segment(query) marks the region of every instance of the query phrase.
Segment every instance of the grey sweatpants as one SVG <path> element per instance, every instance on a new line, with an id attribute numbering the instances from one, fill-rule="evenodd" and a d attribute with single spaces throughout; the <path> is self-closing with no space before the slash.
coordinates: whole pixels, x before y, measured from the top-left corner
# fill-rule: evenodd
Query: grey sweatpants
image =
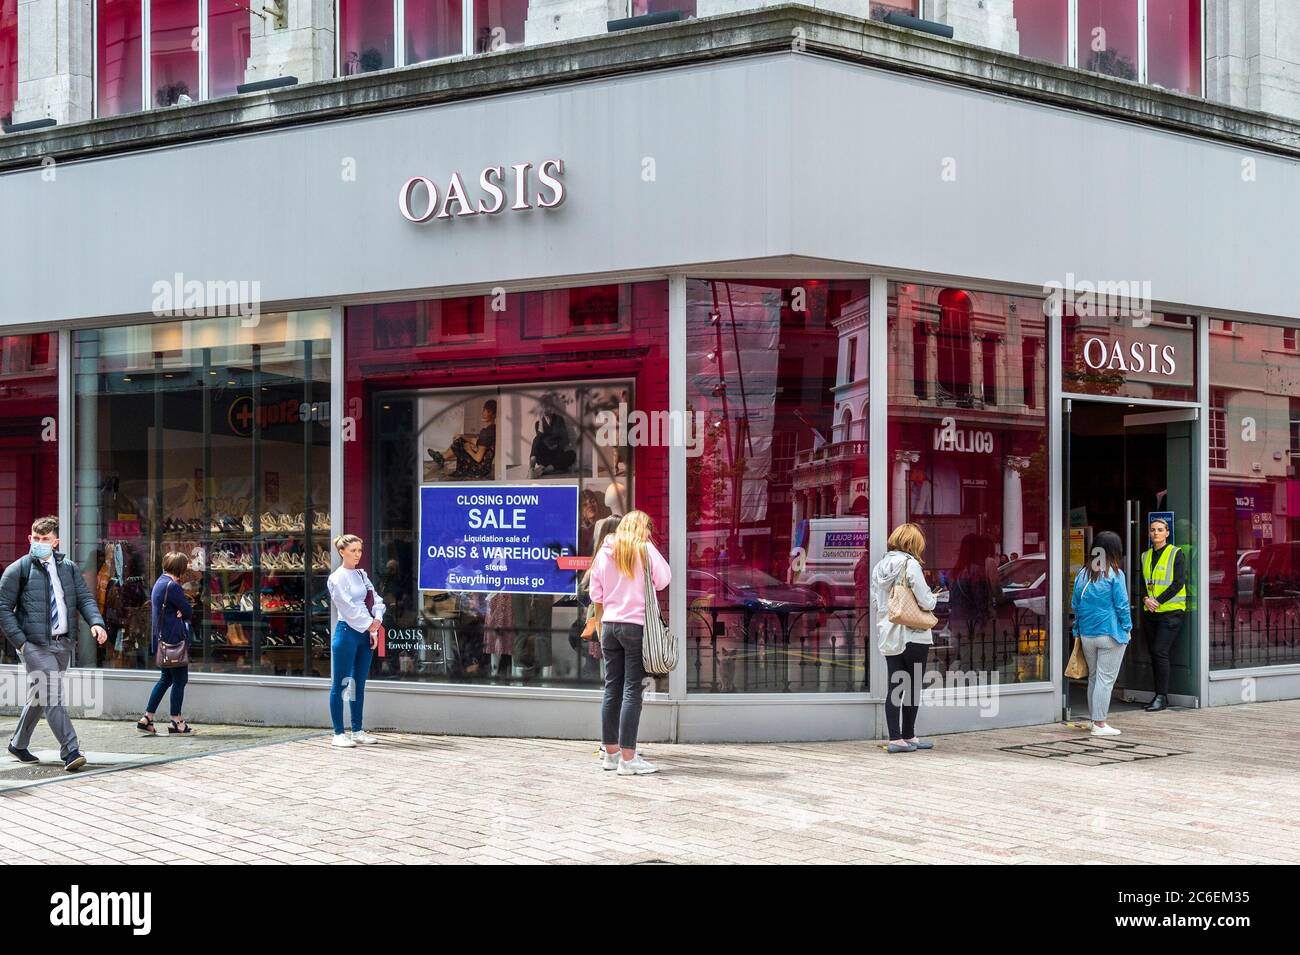
<path id="1" fill-rule="evenodd" d="M 1104 722 L 1107 718 L 1113 690 L 1127 645 L 1120 643 L 1110 636 L 1083 636 L 1081 640 L 1083 652 L 1089 668 L 1088 683 L 1088 698 L 1091 720 Z"/>
<path id="2" fill-rule="evenodd" d="M 43 714 L 60 745 L 60 756 L 65 760 L 79 749 L 77 736 L 64 706 L 63 683 L 64 674 L 71 663 L 73 643 L 65 636 L 53 640 L 48 647 L 38 646 L 30 642 L 23 645 L 22 658 L 26 669 L 28 686 L 26 702 L 10 742 L 15 748 L 24 749 L 28 747 L 35 728 Z"/>

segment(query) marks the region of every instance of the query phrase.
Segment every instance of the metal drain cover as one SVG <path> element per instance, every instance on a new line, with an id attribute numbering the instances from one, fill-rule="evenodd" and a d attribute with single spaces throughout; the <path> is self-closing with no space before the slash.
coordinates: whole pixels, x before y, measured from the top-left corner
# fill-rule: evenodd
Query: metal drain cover
<path id="1" fill-rule="evenodd" d="M 1187 754 L 1187 752 L 1147 743 L 1125 741 L 1112 738 L 1097 738 L 1087 737 L 1047 741 L 1000 748 L 1000 751 L 1047 759 L 1066 759 L 1072 763 L 1090 765 L 1103 765 L 1141 761 Z"/>

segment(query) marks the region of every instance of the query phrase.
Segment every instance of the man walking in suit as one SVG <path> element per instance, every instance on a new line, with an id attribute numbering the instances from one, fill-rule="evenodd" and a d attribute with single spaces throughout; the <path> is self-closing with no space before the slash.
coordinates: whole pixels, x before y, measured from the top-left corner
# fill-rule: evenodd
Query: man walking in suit
<path id="1" fill-rule="evenodd" d="M 0 578 L 0 629 L 22 657 L 28 679 L 28 694 L 16 729 L 8 745 L 8 752 L 23 762 L 39 761 L 28 749 L 31 735 L 43 714 L 61 746 L 60 755 L 68 772 L 79 770 L 87 761 L 79 749 L 77 736 L 64 706 L 63 691 L 64 674 L 71 662 L 77 634 L 72 614 L 79 612 L 90 626 L 92 634 L 101 646 L 108 639 L 101 613 L 77 566 L 58 552 L 58 518 L 52 516 L 36 519 L 31 529 L 29 554 L 10 564 Z"/>

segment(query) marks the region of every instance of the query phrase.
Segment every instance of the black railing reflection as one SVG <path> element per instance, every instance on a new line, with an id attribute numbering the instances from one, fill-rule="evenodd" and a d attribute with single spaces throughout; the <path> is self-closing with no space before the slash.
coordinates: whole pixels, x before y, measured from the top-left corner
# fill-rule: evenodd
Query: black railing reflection
<path id="1" fill-rule="evenodd" d="M 996 673 L 999 684 L 1047 681 L 1052 678 L 1048 667 L 1049 650 L 1046 621 L 1043 615 L 1021 607 L 1002 607 L 995 615 L 979 621 L 942 620 L 934 632 L 934 645 L 929 658 L 930 669 L 940 672 L 976 672 L 984 674 Z"/>
<path id="2" fill-rule="evenodd" d="M 777 612 L 746 607 L 702 606 L 688 609 L 687 660 L 688 690 L 710 692 L 865 692 L 868 688 L 868 668 L 871 613 L 867 607 L 847 607 Z"/>
<path id="3" fill-rule="evenodd" d="M 1213 599 L 1211 609 L 1210 669 L 1230 669 L 1248 666 L 1265 666 L 1300 662 L 1300 597 L 1285 596 L 1264 598 L 1245 603 L 1231 597 Z"/>

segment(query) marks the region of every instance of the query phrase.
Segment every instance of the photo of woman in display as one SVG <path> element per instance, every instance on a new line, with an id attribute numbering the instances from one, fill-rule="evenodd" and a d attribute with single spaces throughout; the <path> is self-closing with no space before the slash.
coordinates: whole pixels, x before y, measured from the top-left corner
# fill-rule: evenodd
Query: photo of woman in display
<path id="1" fill-rule="evenodd" d="M 541 410 L 534 424 L 534 433 L 530 454 L 530 476 L 535 479 L 547 476 L 566 476 L 572 473 L 577 459 L 577 452 L 573 447 L 571 432 L 558 406 L 559 402 L 553 394 L 549 393 L 541 398 Z"/>
<path id="2" fill-rule="evenodd" d="M 468 433 L 457 436 L 446 450 L 427 449 L 427 456 L 425 480 L 463 480 L 485 478 L 493 478 L 496 446 L 497 400 L 489 399 L 484 403 L 481 415 L 482 426 L 477 434 Z"/>

